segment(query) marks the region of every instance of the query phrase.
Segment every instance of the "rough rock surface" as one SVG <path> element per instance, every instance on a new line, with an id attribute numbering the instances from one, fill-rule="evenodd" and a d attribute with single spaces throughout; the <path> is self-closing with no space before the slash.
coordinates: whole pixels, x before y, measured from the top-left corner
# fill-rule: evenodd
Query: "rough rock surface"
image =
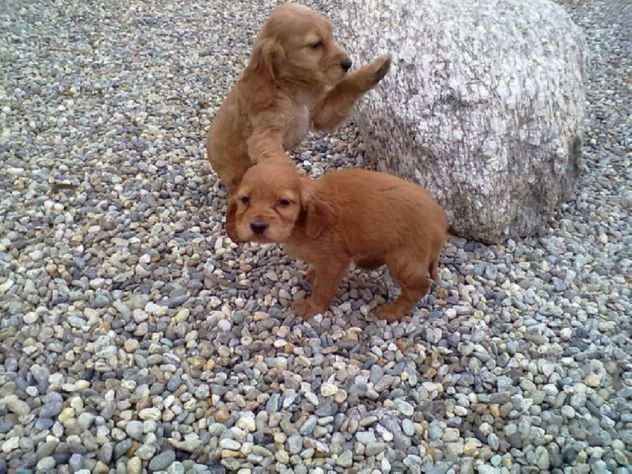
<path id="1" fill-rule="evenodd" d="M 395 58 L 393 69 L 382 85 L 366 97 L 358 111 L 357 119 L 368 149 L 368 156 L 381 169 L 412 179 L 429 188 L 447 209 L 453 229 L 460 235 L 489 242 L 541 233 L 547 221 L 573 193 L 580 170 L 581 129 L 584 121 L 586 54 L 583 35 L 562 8 L 548 1 L 497 0 L 398 0 L 387 2 L 376 0 L 354 0 L 341 14 L 340 25 L 348 29 L 349 45 L 356 60 L 364 61 L 379 52 L 391 51 Z M 376 36 L 376 24 L 381 31 Z"/>

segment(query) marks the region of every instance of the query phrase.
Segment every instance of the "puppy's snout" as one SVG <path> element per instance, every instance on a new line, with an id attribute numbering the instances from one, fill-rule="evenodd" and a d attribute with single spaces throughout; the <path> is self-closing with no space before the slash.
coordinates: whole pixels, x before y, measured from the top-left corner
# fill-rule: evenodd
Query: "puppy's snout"
<path id="1" fill-rule="evenodd" d="M 347 57 L 341 61 L 341 65 L 342 69 L 346 72 L 347 71 L 351 68 L 352 64 L 352 60 L 351 59 Z"/>
<path id="2" fill-rule="evenodd" d="M 268 224 L 261 222 L 255 221 L 250 224 L 251 229 L 254 233 L 258 235 L 262 235 L 268 227 Z"/>

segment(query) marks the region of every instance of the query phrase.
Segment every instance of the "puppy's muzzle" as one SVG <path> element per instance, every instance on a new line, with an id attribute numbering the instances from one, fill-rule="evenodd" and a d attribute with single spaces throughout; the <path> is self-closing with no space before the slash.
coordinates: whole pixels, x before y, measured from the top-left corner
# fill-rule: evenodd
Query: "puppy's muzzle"
<path id="1" fill-rule="evenodd" d="M 352 64 L 352 63 L 351 59 L 347 58 L 345 58 L 341 63 L 340 65 L 342 69 L 346 72 L 347 71 L 351 68 Z"/>
<path id="2" fill-rule="evenodd" d="M 268 228 L 268 224 L 261 222 L 255 221 L 250 224 L 250 227 L 253 232 L 254 233 L 258 235 L 262 235 L 266 230 Z"/>

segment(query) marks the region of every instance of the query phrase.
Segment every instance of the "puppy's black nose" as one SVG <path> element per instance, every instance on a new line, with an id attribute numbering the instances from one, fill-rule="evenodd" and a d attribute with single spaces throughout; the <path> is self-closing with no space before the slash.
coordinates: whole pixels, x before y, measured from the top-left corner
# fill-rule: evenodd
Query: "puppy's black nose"
<path id="1" fill-rule="evenodd" d="M 348 71 L 351 67 L 352 66 L 352 62 L 351 59 L 347 58 L 346 58 L 341 62 L 341 66 L 344 71 Z"/>
<path id="2" fill-rule="evenodd" d="M 250 225 L 251 229 L 254 233 L 259 235 L 263 234 L 268 227 L 268 224 L 260 222 L 252 222 Z"/>

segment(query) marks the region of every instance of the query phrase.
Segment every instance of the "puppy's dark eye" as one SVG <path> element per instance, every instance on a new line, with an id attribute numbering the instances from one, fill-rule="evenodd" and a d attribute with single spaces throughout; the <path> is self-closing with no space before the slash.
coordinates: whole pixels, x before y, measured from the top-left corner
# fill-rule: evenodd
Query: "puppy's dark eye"
<path id="1" fill-rule="evenodd" d="M 322 40 L 318 40 L 309 44 L 309 47 L 313 49 L 318 49 L 324 46 L 324 44 Z"/>
<path id="2" fill-rule="evenodd" d="M 278 205 L 279 207 L 284 208 L 288 207 L 291 203 L 291 201 L 285 198 L 281 198 L 280 200 L 279 198 Z"/>
<path id="3" fill-rule="evenodd" d="M 240 201 L 243 205 L 248 206 L 250 202 L 250 200 L 249 196 L 243 196 L 239 198 Z"/>

